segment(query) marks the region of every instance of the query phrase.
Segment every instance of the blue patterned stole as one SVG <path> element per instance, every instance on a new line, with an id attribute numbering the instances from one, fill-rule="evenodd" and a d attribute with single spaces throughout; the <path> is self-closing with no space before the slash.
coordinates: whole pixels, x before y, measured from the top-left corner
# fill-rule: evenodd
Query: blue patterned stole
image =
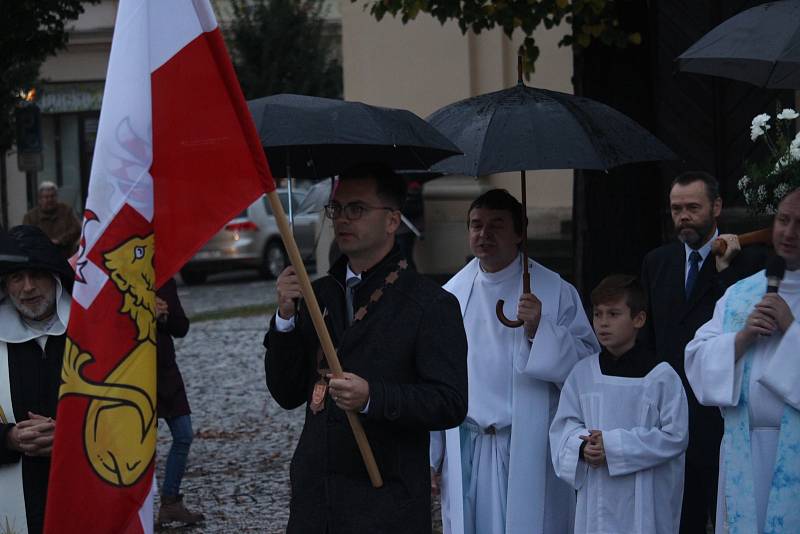
<path id="1" fill-rule="evenodd" d="M 740 399 L 736 406 L 724 408 L 724 437 L 725 501 L 727 512 L 727 520 L 730 534 L 790 534 L 800 532 L 800 412 L 786 404 L 782 418 L 772 483 L 769 495 L 765 525 L 758 527 L 753 480 L 748 402 L 753 347 L 743 357 L 743 373 Z M 723 332 L 738 332 L 744 325 L 749 314 L 766 292 L 766 279 L 763 271 L 740 281 L 729 289 L 723 320 Z"/>

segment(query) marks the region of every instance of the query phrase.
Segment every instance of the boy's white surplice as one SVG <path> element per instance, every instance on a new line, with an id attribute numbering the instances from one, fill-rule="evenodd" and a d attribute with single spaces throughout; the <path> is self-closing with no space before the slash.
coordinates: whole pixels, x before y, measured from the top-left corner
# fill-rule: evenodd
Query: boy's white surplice
<path id="1" fill-rule="evenodd" d="M 597 355 L 578 362 L 563 387 L 556 416 L 550 430 L 553 464 L 559 477 L 571 484 L 578 492 L 574 533 L 579 534 L 673 534 L 678 532 L 683 492 L 684 452 L 688 443 L 688 412 L 686 396 L 679 377 L 668 363 L 660 363 L 643 378 L 633 378 L 602 375 Z M 590 430 L 602 430 L 607 465 L 592 469 L 578 456 L 582 441 L 578 437 L 588 435 Z"/>
<path id="2" fill-rule="evenodd" d="M 503 353 L 490 355 L 493 361 L 505 361 L 510 368 L 507 376 L 501 373 L 494 374 L 488 385 L 482 376 L 473 376 L 479 366 L 469 365 L 470 403 L 468 417 L 482 418 L 489 414 L 481 405 L 472 405 L 474 388 L 505 387 L 511 390 L 479 393 L 477 398 L 497 403 L 507 398 L 511 427 L 507 472 L 508 481 L 496 480 L 505 469 L 495 469 L 478 485 L 483 493 L 496 493 L 496 488 L 507 489 L 505 533 L 563 534 L 569 531 L 574 507 L 574 491 L 555 476 L 549 456 L 548 429 L 556 410 L 559 388 L 577 361 L 598 351 L 599 347 L 575 289 L 558 275 L 531 260 L 529 264 L 533 292 L 542 302 L 542 317 L 533 342 L 527 341 L 523 328 L 503 330 L 504 339 L 483 337 L 487 324 L 465 324 L 469 343 L 470 358 L 475 358 L 482 343 L 487 343 Z M 442 470 L 442 512 L 445 534 L 465 533 L 462 483 L 460 431 L 456 428 L 431 434 L 431 465 Z M 513 283 L 498 282 L 496 295 L 485 285 L 478 298 L 473 292 L 480 269 L 478 260 L 474 259 L 446 284 L 445 288 L 456 296 L 466 319 L 474 315 L 467 309 L 476 306 L 485 307 L 492 317 L 497 298 L 505 299 L 506 315 L 515 318 L 518 299 L 522 292 L 521 275 Z M 482 509 L 474 513 L 483 518 L 495 511 Z M 479 426 L 506 422 L 487 420 L 478 422 Z M 497 454 L 503 456 L 503 443 L 499 443 Z M 515 262 L 516 269 L 521 273 L 521 262 Z M 499 418 L 507 417 L 501 410 Z M 472 466 L 482 472 L 481 466 Z"/>
<path id="3" fill-rule="evenodd" d="M 800 411 L 800 307 L 800 271 L 787 271 L 778 293 L 786 301 L 796 319 L 784 333 L 761 338 L 752 346 L 746 358 L 752 358 L 749 385 L 749 417 L 753 487 L 757 525 L 764 525 L 773 477 L 782 417 L 787 404 Z M 725 332 L 722 325 L 731 287 L 716 304 L 713 318 L 700 329 L 686 348 L 685 363 L 687 377 L 698 399 L 702 404 L 721 407 L 724 415 L 726 408 L 736 406 L 741 398 L 745 357 L 736 362 L 734 348 L 736 332 Z M 716 531 L 720 534 L 727 532 L 725 457 L 733 452 L 728 450 L 724 439 L 721 452 Z"/>

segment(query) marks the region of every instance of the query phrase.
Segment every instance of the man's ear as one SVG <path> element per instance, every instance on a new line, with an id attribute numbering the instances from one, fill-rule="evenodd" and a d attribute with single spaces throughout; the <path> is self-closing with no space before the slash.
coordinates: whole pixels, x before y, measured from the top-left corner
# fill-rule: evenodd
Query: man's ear
<path id="1" fill-rule="evenodd" d="M 635 315 L 632 320 L 634 328 L 640 329 L 644 326 L 646 322 L 647 316 L 646 311 L 642 310 Z"/>
<path id="2" fill-rule="evenodd" d="M 394 234 L 398 231 L 401 223 L 402 225 L 401 217 L 401 213 L 398 209 L 393 211 L 389 212 L 389 217 L 387 225 L 387 233 Z"/>
<path id="3" fill-rule="evenodd" d="M 722 200 L 719 196 L 712 204 L 712 213 L 715 219 L 718 218 L 721 213 L 722 205 Z"/>

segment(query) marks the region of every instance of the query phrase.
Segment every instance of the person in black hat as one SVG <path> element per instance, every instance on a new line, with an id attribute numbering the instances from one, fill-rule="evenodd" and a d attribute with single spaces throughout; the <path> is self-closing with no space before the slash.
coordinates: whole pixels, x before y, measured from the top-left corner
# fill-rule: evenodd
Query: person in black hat
<path id="1" fill-rule="evenodd" d="M 73 271 L 60 251 L 39 227 L 21 225 L 0 236 L 0 495 L 0 526 L 14 532 L 19 530 L 34 534 L 42 532 L 51 453 L 53 442 L 61 370 L 71 298 Z"/>

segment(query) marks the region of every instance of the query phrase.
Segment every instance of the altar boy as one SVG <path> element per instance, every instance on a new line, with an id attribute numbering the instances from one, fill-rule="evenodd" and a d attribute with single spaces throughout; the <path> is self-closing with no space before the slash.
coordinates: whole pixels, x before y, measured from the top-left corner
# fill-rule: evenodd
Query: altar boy
<path id="1" fill-rule="evenodd" d="M 600 353 L 582 360 L 575 365 L 563 387 L 557 412 L 550 428 L 552 459 L 556 474 L 578 491 L 574 533 L 674 534 L 678 533 L 683 491 L 684 455 L 688 441 L 688 416 L 686 395 L 678 375 L 666 362 L 659 363 L 655 356 L 636 343 L 637 333 L 646 323 L 644 290 L 634 276 L 614 275 L 604 278 L 591 295 L 594 329 L 602 348 Z"/>

